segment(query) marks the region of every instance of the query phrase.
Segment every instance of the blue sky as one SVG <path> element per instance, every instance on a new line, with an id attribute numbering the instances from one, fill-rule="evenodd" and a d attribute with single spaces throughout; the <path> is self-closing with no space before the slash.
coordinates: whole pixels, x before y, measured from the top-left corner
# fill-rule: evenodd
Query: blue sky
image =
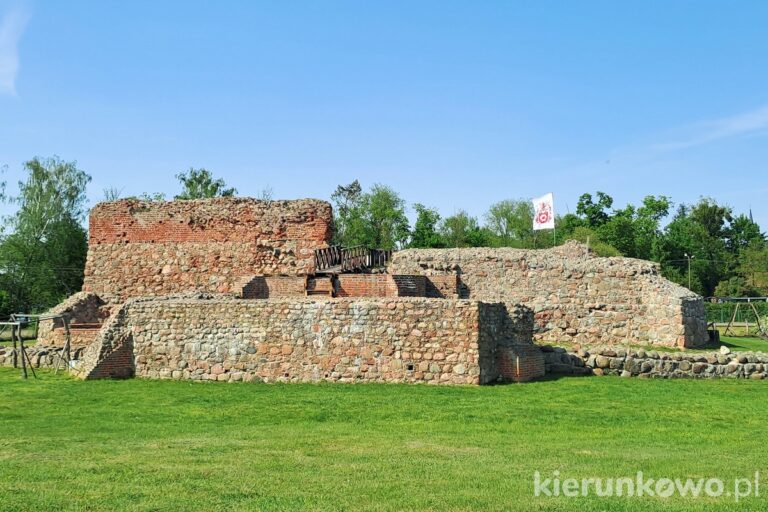
<path id="1" fill-rule="evenodd" d="M 93 203 L 102 198 L 104 187 L 118 187 L 127 195 L 159 191 L 172 195 L 178 188 L 174 174 L 191 166 L 208 168 L 247 195 L 256 195 L 268 185 L 276 198 L 329 197 L 336 185 L 358 179 L 366 186 L 378 182 L 393 186 L 409 203 L 422 202 L 448 215 L 462 208 L 479 217 L 493 201 L 554 192 L 558 211 L 573 210 L 580 193 L 606 190 L 620 207 L 650 194 L 669 194 L 678 204 L 711 195 L 742 212 L 752 208 L 756 220 L 768 229 L 768 1 L 456 2 L 452 1 L 364 2 L 312 1 L 187 2 L 0 1 L 0 165 L 7 164 L 6 178 L 13 183 L 20 177 L 22 162 L 36 155 L 73 159 L 94 178 L 88 193 Z"/>

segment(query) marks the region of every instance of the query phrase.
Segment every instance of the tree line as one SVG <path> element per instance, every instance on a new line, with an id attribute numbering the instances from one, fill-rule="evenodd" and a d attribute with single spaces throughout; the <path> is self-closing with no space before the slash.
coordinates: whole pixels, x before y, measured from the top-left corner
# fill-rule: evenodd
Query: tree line
<path id="1" fill-rule="evenodd" d="M 625 256 L 659 262 L 664 276 L 705 296 L 768 296 L 768 248 L 765 235 L 751 216 L 706 197 L 693 204 L 674 204 L 667 195 L 646 196 L 640 204 L 614 208 L 612 197 L 601 191 L 581 194 L 575 212 L 556 216 L 556 232 L 533 231 L 533 205 L 527 198 L 508 199 L 492 204 L 480 219 L 462 210 L 443 218 L 436 209 L 420 203 L 411 204 L 416 218 L 411 226 L 405 201 L 390 187 L 376 183 L 365 191 L 358 181 L 338 186 L 331 196 L 334 207 L 334 243 L 346 247 L 362 246 L 381 249 L 479 247 L 547 248 L 572 240 L 587 242 L 598 256 Z M 84 226 L 87 210 L 86 186 L 92 178 L 74 163 L 55 158 L 34 158 L 24 164 L 25 177 L 18 184 L 18 196 L 7 195 L 4 181 L 0 180 L 0 202 L 12 205 L 15 212 L 0 219 L 0 318 L 14 312 L 44 310 L 81 288 L 87 249 L 87 232 Z M 181 189 L 174 199 L 180 200 L 237 195 L 237 191 L 207 170 L 192 168 L 176 175 Z M 144 200 L 165 200 L 164 193 L 145 193 L 137 197 Z M 104 200 L 120 199 L 120 191 L 115 188 L 104 190 Z M 261 192 L 261 199 L 271 199 L 271 188 Z"/>
<path id="2" fill-rule="evenodd" d="M 702 198 L 694 204 L 674 204 L 669 196 L 646 196 L 640 204 L 614 208 L 612 196 L 601 191 L 581 194 L 575 212 L 557 216 L 555 232 L 533 231 L 533 205 L 529 199 L 507 199 L 491 205 L 480 220 L 462 210 L 443 219 L 436 209 L 417 203 L 413 205 L 416 216 L 413 226 L 409 226 L 404 202 L 394 190 L 382 185 L 374 185 L 366 193 L 356 181 L 337 188 L 332 197 L 335 207 L 335 243 L 344 246 L 363 246 L 388 249 L 403 248 L 506 247 L 527 249 L 552 247 L 573 239 L 588 244 L 598 256 L 623 256 L 659 262 L 664 276 L 704 296 L 768 296 L 768 247 L 765 234 L 749 214 L 739 213 L 711 198 Z"/>

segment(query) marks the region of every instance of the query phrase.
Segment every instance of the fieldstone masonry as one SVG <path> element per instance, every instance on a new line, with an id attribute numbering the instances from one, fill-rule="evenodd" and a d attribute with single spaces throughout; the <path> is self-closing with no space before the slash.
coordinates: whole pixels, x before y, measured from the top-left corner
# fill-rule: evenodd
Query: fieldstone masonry
<path id="1" fill-rule="evenodd" d="M 627 258 L 600 258 L 589 254 L 584 246 L 575 242 L 569 242 L 562 246 L 546 250 L 525 250 L 501 248 L 406 250 L 395 253 L 388 272 L 399 274 L 422 274 L 431 279 L 451 277 L 459 280 L 459 294 L 462 298 L 527 304 L 535 310 L 536 340 L 554 342 L 601 343 L 613 344 L 634 343 L 684 347 L 702 346 L 708 340 L 704 305 L 701 297 L 663 278 L 656 263 Z"/>
<path id="2" fill-rule="evenodd" d="M 751 352 L 732 352 L 726 347 L 722 347 L 720 351 L 704 353 L 666 352 L 640 348 L 626 348 L 610 346 L 592 347 L 570 351 L 562 347 L 543 346 L 546 373 L 556 375 L 613 375 L 625 377 L 654 378 L 691 378 L 695 379 L 732 378 L 763 380 L 768 374 L 768 354 Z"/>
<path id="3" fill-rule="evenodd" d="M 72 347 L 84 347 L 93 342 L 104 320 L 110 316 L 112 307 L 104 302 L 98 295 L 90 292 L 78 292 L 47 312 L 53 315 L 67 315 L 70 319 L 70 341 Z M 43 344 L 55 347 L 64 347 L 66 338 L 62 319 L 58 318 L 51 320 L 44 320 L 40 322 L 38 330 L 38 338 Z"/>
<path id="4" fill-rule="evenodd" d="M 683 347 L 697 346 L 708 339 L 702 299 L 661 277 L 655 263 L 623 258 L 595 258 L 576 242 L 550 250 L 480 249 L 405 250 L 395 253 L 386 273 L 356 274 L 315 274 L 314 251 L 330 244 L 333 218 L 330 204 L 320 200 L 273 201 L 233 198 L 164 202 L 125 200 L 99 204 L 91 211 L 88 256 L 83 290 L 52 310 L 70 315 L 75 346 L 86 346 L 75 372 L 83 378 L 140 377 L 219 381 L 379 381 L 472 384 L 531 380 L 553 365 L 532 341 L 534 336 L 541 341 L 616 344 L 641 343 Z M 62 346 L 62 326 L 49 321 L 39 332 L 43 345 Z"/>
<path id="5" fill-rule="evenodd" d="M 530 344 L 532 317 L 530 310 L 520 305 L 511 310 L 503 304 L 488 304 L 475 301 L 414 298 L 318 300 L 308 299 L 245 300 L 228 297 L 194 296 L 128 300 L 112 317 L 94 344 L 88 347 L 76 372 L 83 378 L 124 377 L 133 374 L 139 377 L 218 381 L 355 381 L 419 382 L 438 384 L 486 384 L 516 377 L 501 375 L 497 359 L 500 347 L 518 344 Z M 538 376 L 525 369 L 520 381 L 543 375 L 543 365 Z"/>

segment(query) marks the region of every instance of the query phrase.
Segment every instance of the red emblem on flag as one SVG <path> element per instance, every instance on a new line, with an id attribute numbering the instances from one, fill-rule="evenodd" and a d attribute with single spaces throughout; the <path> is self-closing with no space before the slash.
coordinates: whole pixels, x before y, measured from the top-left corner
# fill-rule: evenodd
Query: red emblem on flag
<path id="1" fill-rule="evenodd" d="M 548 203 L 544 202 L 540 202 L 537 208 L 536 217 L 536 222 L 539 224 L 545 224 L 549 223 L 552 219 L 552 211 L 551 207 Z"/>

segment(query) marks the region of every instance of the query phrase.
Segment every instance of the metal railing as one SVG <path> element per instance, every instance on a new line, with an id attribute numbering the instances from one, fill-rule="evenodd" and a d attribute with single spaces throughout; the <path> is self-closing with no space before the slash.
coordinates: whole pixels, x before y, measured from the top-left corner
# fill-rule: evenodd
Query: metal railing
<path id="1" fill-rule="evenodd" d="M 369 249 L 361 246 L 349 248 L 343 248 L 339 246 L 331 246 L 331 247 L 315 250 L 315 272 L 353 272 L 382 267 L 386 265 L 391 259 L 392 251 L 390 250 Z"/>

